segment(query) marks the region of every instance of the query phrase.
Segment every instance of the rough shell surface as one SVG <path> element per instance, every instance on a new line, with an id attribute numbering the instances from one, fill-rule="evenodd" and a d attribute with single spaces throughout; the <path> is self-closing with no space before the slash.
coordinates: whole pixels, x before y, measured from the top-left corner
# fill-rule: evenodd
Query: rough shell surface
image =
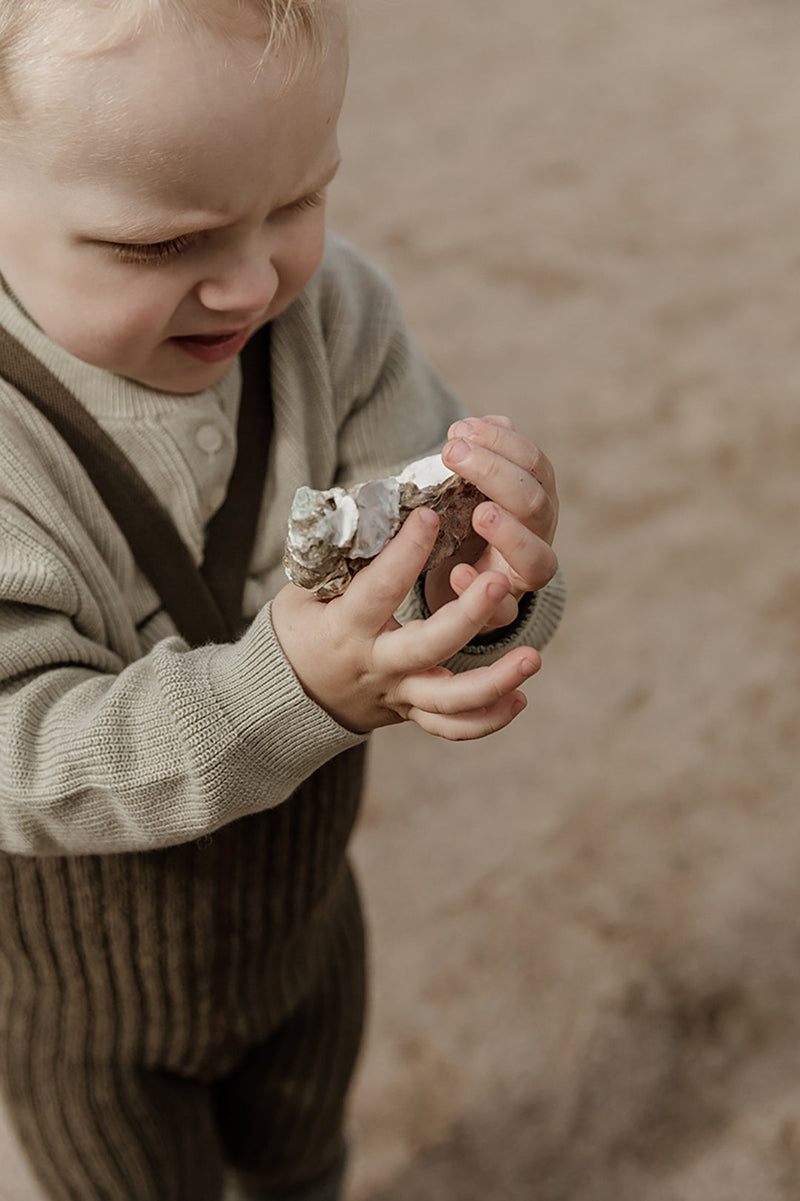
<path id="1" fill-rule="evenodd" d="M 284 560 L 286 573 L 292 582 L 313 592 L 323 600 L 343 593 L 353 577 L 386 545 L 415 507 L 427 506 L 440 516 L 440 531 L 424 570 L 428 571 L 453 554 L 471 531 L 471 519 L 474 508 L 484 497 L 476 487 L 448 470 L 437 455 L 410 464 L 400 475 L 360 484 L 348 489 L 338 487 L 323 491 L 302 487 L 296 492 L 290 517 Z"/>

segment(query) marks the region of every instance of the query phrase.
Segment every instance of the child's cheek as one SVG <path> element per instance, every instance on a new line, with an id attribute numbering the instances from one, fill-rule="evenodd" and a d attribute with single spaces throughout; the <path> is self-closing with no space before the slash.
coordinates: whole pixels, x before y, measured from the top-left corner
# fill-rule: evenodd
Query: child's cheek
<path id="1" fill-rule="evenodd" d="M 270 319 L 276 317 L 293 301 L 315 274 L 320 264 L 324 250 L 325 236 L 324 215 L 315 216 L 314 227 L 305 230 L 284 247 L 279 257 L 275 261 L 280 283 L 273 303 L 270 307 Z"/>
<path id="2" fill-rule="evenodd" d="M 86 292 L 63 294 L 60 303 L 50 302 L 39 323 L 48 335 L 59 345 L 75 357 L 99 367 L 115 370 L 142 351 L 161 341 L 172 332 L 168 328 L 170 313 L 168 306 L 162 309 L 154 296 L 138 297 L 136 287 L 128 289 L 103 290 L 93 295 Z"/>

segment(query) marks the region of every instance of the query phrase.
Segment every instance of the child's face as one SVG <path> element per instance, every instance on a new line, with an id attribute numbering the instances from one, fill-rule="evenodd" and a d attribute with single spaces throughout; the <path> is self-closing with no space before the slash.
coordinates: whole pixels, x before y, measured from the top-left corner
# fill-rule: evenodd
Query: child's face
<path id="1" fill-rule="evenodd" d="M 268 60 L 259 73 L 255 69 L 260 47 L 251 40 L 228 42 L 209 34 L 190 37 L 150 32 L 122 50 L 84 59 L 66 56 L 56 71 L 51 65 L 21 102 L 26 119 L 19 145 L 0 180 L 0 271 L 32 317 L 56 343 L 82 360 L 161 390 L 190 394 L 212 385 L 221 377 L 250 334 L 289 305 L 319 266 L 324 240 L 324 191 L 339 161 L 336 129 L 346 76 L 345 34 L 335 27 L 328 56 L 282 91 L 286 64 Z"/>

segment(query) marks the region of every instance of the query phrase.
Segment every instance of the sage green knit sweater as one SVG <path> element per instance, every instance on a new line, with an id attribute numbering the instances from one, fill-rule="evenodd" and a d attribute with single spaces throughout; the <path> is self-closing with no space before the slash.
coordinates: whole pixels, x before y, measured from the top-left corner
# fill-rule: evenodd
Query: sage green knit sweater
<path id="1" fill-rule="evenodd" d="M 279 805 L 325 761 L 364 740 L 339 726 L 304 694 L 273 634 L 269 601 L 285 582 L 281 561 L 286 523 L 295 489 L 303 483 L 318 488 L 381 476 L 441 446 L 449 424 L 463 411 L 411 344 L 388 280 L 345 243 L 329 235 L 323 265 L 302 294 L 274 324 L 272 343 L 274 430 L 262 513 L 243 604 L 252 626 L 237 643 L 190 649 L 182 641 L 80 464 L 46 420 L 10 386 L 0 380 L 0 849 L 12 853 L 47 855 L 149 850 L 199 838 L 259 807 Z M 121 448 L 168 510 L 197 563 L 202 559 L 204 526 L 222 502 L 235 454 L 235 429 L 240 383 L 237 363 L 213 389 L 189 396 L 160 393 L 81 362 L 51 342 L 7 293 L 0 293 L 0 322 L 66 384 Z M 542 647 L 556 626 L 563 606 L 563 584 L 559 576 L 537 596 L 525 624 L 489 648 L 469 648 L 449 664 L 457 670 L 491 660 L 518 641 Z M 414 615 L 419 598 L 411 595 L 400 618 Z"/>

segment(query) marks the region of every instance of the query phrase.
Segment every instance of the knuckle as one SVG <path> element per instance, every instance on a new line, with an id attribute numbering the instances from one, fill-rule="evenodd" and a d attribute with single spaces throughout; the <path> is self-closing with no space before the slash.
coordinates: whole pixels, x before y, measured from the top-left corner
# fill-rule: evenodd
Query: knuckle
<path id="1" fill-rule="evenodd" d="M 474 725 L 470 723 L 458 723 L 460 724 L 449 727 L 444 731 L 444 735 L 449 741 L 456 742 L 462 742 L 475 740 L 483 735 L 483 728 Z"/>
<path id="2" fill-rule="evenodd" d="M 557 556 L 551 547 L 546 547 L 531 570 L 528 586 L 528 591 L 537 591 L 544 587 L 555 576 L 559 565 Z"/>
<path id="3" fill-rule="evenodd" d="M 371 607 L 378 612 L 392 612 L 397 605 L 398 601 L 398 591 L 391 580 L 378 576 L 373 580 L 369 581 L 370 586 L 368 595 Z"/>
<path id="4" fill-rule="evenodd" d="M 513 596 L 509 596 L 500 608 L 492 615 L 492 619 L 488 624 L 493 628 L 497 629 L 502 628 L 511 624 L 517 619 L 519 612 L 519 605 L 517 600 Z M 520 587 L 518 590 L 523 592 L 531 590 L 524 581 L 520 581 Z"/>
<path id="5" fill-rule="evenodd" d="M 481 443 L 491 450 L 494 450 L 503 443 L 505 435 L 507 435 L 509 427 L 508 425 L 501 423 L 499 419 L 484 418 L 476 428 L 476 436 L 480 439 Z"/>
<path id="6" fill-rule="evenodd" d="M 397 631 L 398 637 L 391 661 L 393 671 L 407 678 L 415 675 L 428 674 L 435 669 L 439 658 L 439 642 L 429 637 L 429 626 L 433 619 L 426 620 L 419 619 L 414 620 Z"/>
<path id="7" fill-rule="evenodd" d="M 529 469 L 530 473 L 536 476 L 549 470 L 550 466 L 548 458 L 538 445 L 531 443 L 529 445 L 530 454 Z"/>
<path id="8" fill-rule="evenodd" d="M 552 504 L 542 485 L 534 488 L 533 492 L 529 495 L 526 505 L 526 520 L 536 525 L 547 524 L 552 518 Z"/>
<path id="9" fill-rule="evenodd" d="M 479 443 L 476 438 L 471 444 L 474 456 L 474 467 L 480 474 L 480 485 L 485 494 L 490 495 L 501 477 L 502 465 L 502 458 L 489 443 L 489 438 L 482 438 Z"/>
<path id="10" fill-rule="evenodd" d="M 463 630 L 468 639 L 484 626 L 494 613 L 498 605 L 499 601 L 491 596 L 488 590 L 484 587 L 479 594 L 469 599 L 469 603 L 465 607 L 466 619 Z"/>
<path id="11" fill-rule="evenodd" d="M 402 672 L 405 676 L 417 675 L 423 673 L 429 669 L 432 662 L 432 658 L 429 652 L 425 648 L 413 647 L 408 649 L 403 661 Z"/>
<path id="12" fill-rule="evenodd" d="M 534 476 L 548 479 L 553 476 L 553 469 L 552 464 L 547 454 L 537 444 L 529 443 L 529 448 L 531 455 L 529 469 Z"/>

